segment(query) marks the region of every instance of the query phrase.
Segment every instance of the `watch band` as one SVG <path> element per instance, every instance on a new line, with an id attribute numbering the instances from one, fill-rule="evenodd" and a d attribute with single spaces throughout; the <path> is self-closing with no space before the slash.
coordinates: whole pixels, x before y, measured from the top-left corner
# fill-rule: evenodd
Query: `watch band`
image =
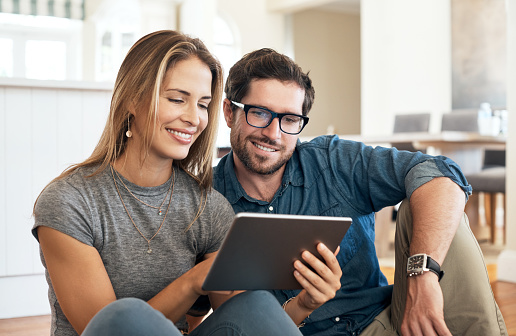
<path id="1" fill-rule="evenodd" d="M 444 271 L 442 271 L 439 264 L 433 259 L 429 256 L 427 256 L 427 265 L 426 267 L 432 272 L 438 276 L 438 280 L 440 281 L 444 275 Z"/>

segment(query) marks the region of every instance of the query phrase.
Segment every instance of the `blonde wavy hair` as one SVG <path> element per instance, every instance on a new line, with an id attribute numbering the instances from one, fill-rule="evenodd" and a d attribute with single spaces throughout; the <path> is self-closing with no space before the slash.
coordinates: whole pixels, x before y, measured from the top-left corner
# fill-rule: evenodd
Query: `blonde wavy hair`
<path id="1" fill-rule="evenodd" d="M 80 167 L 99 165 L 98 169 L 90 176 L 96 175 L 106 168 L 124 153 L 127 143 L 126 133 L 130 119 L 130 106 L 141 113 L 147 112 L 146 123 L 142 137 L 141 150 L 143 163 L 146 157 L 154 135 L 154 126 L 158 116 L 158 103 L 163 83 L 167 70 L 174 67 L 177 62 L 191 58 L 196 57 L 208 66 L 212 75 L 211 91 L 212 99 L 208 107 L 208 125 L 192 145 L 186 158 L 174 161 L 174 164 L 181 168 L 197 180 L 201 188 L 206 192 L 211 188 L 213 175 L 213 157 L 215 146 L 222 92 L 223 77 L 221 64 L 208 50 L 202 41 L 172 30 L 163 30 L 151 33 L 143 37 L 132 46 L 122 63 L 115 82 L 110 108 L 109 116 L 101 137 L 90 157 L 81 163 L 70 166 L 52 181 L 64 178 Z"/>

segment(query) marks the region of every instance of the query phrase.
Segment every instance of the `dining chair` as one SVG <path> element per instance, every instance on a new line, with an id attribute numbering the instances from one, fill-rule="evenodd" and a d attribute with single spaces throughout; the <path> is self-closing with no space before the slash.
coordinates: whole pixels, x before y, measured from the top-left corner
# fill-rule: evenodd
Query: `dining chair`
<path id="1" fill-rule="evenodd" d="M 456 110 L 442 115 L 441 131 L 453 131 L 472 132 L 479 133 L 478 120 L 478 110 Z"/>
<path id="2" fill-rule="evenodd" d="M 480 223 L 479 219 L 481 215 L 480 198 L 482 198 L 484 204 L 483 209 L 483 215 L 485 222 L 489 228 L 489 241 L 494 244 L 497 241 L 496 236 L 496 210 L 498 206 L 497 197 L 498 193 L 504 196 L 501 206 L 505 214 L 505 150 L 491 150 L 485 149 L 483 155 L 484 157 L 481 171 L 470 174 L 466 174 L 466 178 L 473 188 L 473 194 L 466 205 L 466 212 L 470 220 L 471 226 L 476 230 L 480 228 Z M 441 130 L 446 131 L 479 132 L 478 117 L 478 110 L 460 110 L 443 114 L 442 119 Z M 505 220 L 504 220 L 502 232 L 505 232 Z M 503 234 L 502 241 L 505 241 L 505 234 Z"/>
<path id="3" fill-rule="evenodd" d="M 506 181 L 505 150 L 484 150 L 484 158 L 483 169 L 476 173 L 466 175 L 466 178 L 471 185 L 474 193 L 478 192 L 478 198 L 483 196 L 484 208 L 484 216 L 487 227 L 489 227 L 489 241 L 493 244 L 505 244 L 506 234 L 505 212 L 506 206 L 506 198 L 505 194 L 506 186 Z M 502 223 L 500 232 L 497 229 L 497 210 L 499 206 L 503 209 Z M 498 240 L 498 233 L 502 235 Z M 479 211 L 476 206 L 474 211 Z M 473 200 L 473 204 L 479 200 Z M 501 197 L 500 205 L 499 201 Z M 475 215 L 479 215 L 477 212 Z"/>
<path id="4" fill-rule="evenodd" d="M 431 113 L 412 113 L 410 114 L 399 114 L 395 115 L 394 126 L 393 133 L 408 133 L 427 132 L 429 131 L 430 119 Z M 411 142 L 405 143 L 392 143 L 393 147 L 395 147 L 400 150 L 417 151 L 413 146 Z"/>

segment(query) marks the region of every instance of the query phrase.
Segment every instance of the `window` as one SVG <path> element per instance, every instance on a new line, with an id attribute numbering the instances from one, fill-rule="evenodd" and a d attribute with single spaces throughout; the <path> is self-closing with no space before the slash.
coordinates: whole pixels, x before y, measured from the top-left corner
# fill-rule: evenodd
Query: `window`
<path id="1" fill-rule="evenodd" d="M 114 82 L 121 64 L 130 48 L 136 41 L 139 35 L 140 27 L 141 13 L 142 9 L 138 1 L 116 0 L 104 0 L 102 5 L 95 13 L 95 31 L 96 36 L 95 41 L 95 60 L 91 60 L 91 68 L 94 69 L 94 81 L 101 81 Z"/>
<path id="2" fill-rule="evenodd" d="M 81 80 L 81 45 L 80 40 L 82 36 L 82 21 L 55 17 L 0 13 L 0 63 L 0 77 L 28 78 L 46 80 Z"/>
<path id="3" fill-rule="evenodd" d="M 44 80 L 64 80 L 67 78 L 66 73 L 66 49 L 67 47 L 65 42 L 61 41 L 35 40 L 26 40 L 25 64 L 26 76 L 27 78 Z"/>
<path id="4" fill-rule="evenodd" d="M 100 40 L 100 64 L 98 72 L 96 76 L 96 80 L 101 81 L 110 81 L 114 82 L 119 69 L 126 55 L 130 48 L 136 41 L 135 32 L 126 31 L 122 31 L 118 28 L 114 27 L 107 28 Z"/>
<path id="5" fill-rule="evenodd" d="M 238 61 L 240 56 L 240 49 L 236 34 L 237 30 L 232 28 L 229 23 L 230 21 L 224 19 L 220 14 L 214 18 L 214 48 L 213 52 L 222 64 L 224 72 L 224 84 L 228 74 L 228 72 L 232 65 Z M 221 113 L 219 124 L 218 138 L 216 143 L 217 147 L 230 147 L 230 130 L 227 126 L 223 114 Z"/>
<path id="6" fill-rule="evenodd" d="M 236 41 L 233 31 L 227 21 L 225 20 L 219 15 L 214 20 L 214 52 L 217 56 L 221 62 L 224 68 L 226 77 L 230 67 L 238 60 L 239 56 L 239 52 Z"/>
<path id="7" fill-rule="evenodd" d="M 0 38 L 0 50 L 3 50 L 0 54 L 0 77 L 13 77 L 13 43 L 12 39 L 4 38 Z"/>

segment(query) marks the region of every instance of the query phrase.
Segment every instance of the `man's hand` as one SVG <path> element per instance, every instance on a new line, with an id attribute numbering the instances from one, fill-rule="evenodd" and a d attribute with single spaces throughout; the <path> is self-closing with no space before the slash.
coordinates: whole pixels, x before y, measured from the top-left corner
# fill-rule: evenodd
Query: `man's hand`
<path id="1" fill-rule="evenodd" d="M 405 310 L 401 330 L 402 336 L 419 335 L 429 336 L 427 335 L 452 336 L 445 323 L 443 309 L 443 295 L 436 275 L 431 272 L 426 273 L 412 277 L 407 278 L 407 285 L 408 289 Z"/>
<path id="2" fill-rule="evenodd" d="M 303 288 L 303 289 L 293 302 L 285 307 L 286 311 L 296 324 L 300 324 L 311 312 L 335 296 L 336 291 L 341 287 L 340 280 L 342 273 L 340 266 L 336 258 L 340 248 L 336 250 L 335 254 L 330 251 L 323 243 L 318 243 L 317 250 L 323 258 L 324 262 L 319 259 L 309 252 L 305 250 L 302 254 L 303 260 L 315 271 L 313 271 L 297 259 L 294 263 L 295 268 L 294 275 Z"/>

